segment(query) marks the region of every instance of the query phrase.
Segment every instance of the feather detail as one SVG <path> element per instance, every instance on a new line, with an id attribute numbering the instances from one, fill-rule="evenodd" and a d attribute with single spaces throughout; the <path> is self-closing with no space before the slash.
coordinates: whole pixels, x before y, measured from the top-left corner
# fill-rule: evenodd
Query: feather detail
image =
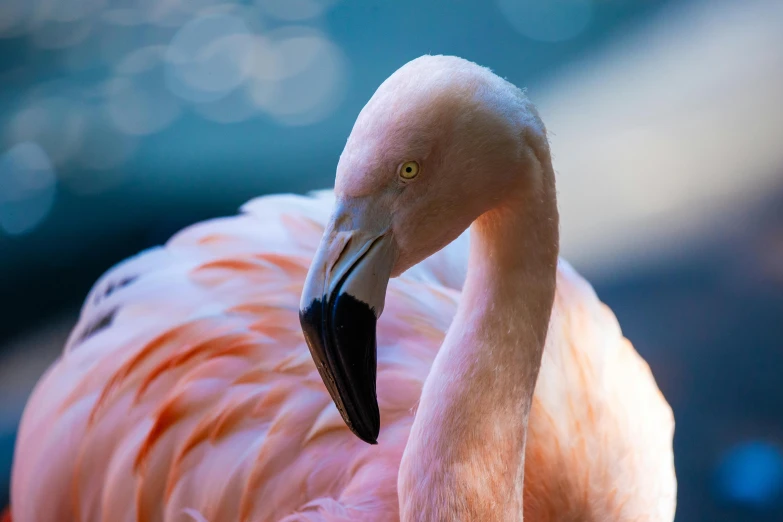
<path id="1" fill-rule="evenodd" d="M 331 191 L 304 197 L 287 195 L 258 198 L 244 205 L 242 215 L 200 223 L 178 233 L 163 247 L 149 250 L 114 267 L 93 285 L 62 355 L 41 379 L 26 408 L 19 433 L 13 474 L 12 501 L 16 521 L 237 521 L 334 522 L 352 520 L 398 520 L 396 476 L 425 377 L 455 313 L 466 268 L 466 235 L 390 283 L 385 311 L 378 325 L 378 397 L 383 425 L 378 446 L 366 446 L 348 431 L 320 380 L 299 328 L 298 306 L 304 278 L 334 200 Z M 566 262 L 560 262 L 556 302 L 530 420 L 525 479 L 525 520 L 672 520 L 676 487 L 670 450 L 674 419 L 648 368 L 622 334 L 613 315 Z"/>

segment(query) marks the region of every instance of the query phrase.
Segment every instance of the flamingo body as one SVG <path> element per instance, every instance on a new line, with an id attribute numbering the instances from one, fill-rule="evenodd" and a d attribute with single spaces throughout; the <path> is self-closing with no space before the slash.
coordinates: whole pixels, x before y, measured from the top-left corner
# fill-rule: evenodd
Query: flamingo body
<path id="1" fill-rule="evenodd" d="M 62 355 L 39 381 L 25 411 L 19 433 L 12 478 L 12 501 L 14 522 L 123 521 L 398 521 L 397 473 L 425 378 L 456 310 L 466 266 L 466 235 L 389 283 L 384 315 L 378 324 L 377 393 L 383 426 L 377 446 L 366 445 L 350 433 L 323 385 L 302 337 L 297 314 L 304 278 L 334 201 L 330 191 L 307 196 L 268 196 L 246 203 L 242 215 L 196 224 L 173 237 L 165 246 L 149 250 L 114 267 L 93 286 Z M 676 487 L 672 454 L 673 417 L 647 366 L 623 336 L 612 312 L 597 299 L 590 286 L 562 260 L 558 268 L 555 304 L 531 411 L 525 468 L 525 519 L 533 522 L 579 520 L 672 521 Z"/>

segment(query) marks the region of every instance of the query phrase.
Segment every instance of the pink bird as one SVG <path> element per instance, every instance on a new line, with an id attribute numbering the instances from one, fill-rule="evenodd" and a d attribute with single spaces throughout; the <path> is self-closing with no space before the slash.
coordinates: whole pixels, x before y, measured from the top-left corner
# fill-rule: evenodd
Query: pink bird
<path id="1" fill-rule="evenodd" d="M 573 269 L 560 260 L 555 180 L 546 133 L 538 114 L 520 90 L 484 68 L 456 57 L 424 56 L 405 65 L 383 83 L 359 115 L 338 165 L 335 190 L 306 196 L 268 196 L 246 203 L 241 215 L 195 225 L 174 236 L 164 247 L 149 250 L 111 269 L 93 287 L 62 355 L 41 379 L 27 405 L 19 431 L 12 478 L 13 522 L 128 521 L 290 522 L 387 521 L 522 521 L 563 521 L 672 521 L 677 490 L 672 455 L 673 416 L 649 369 L 622 334 L 614 316 Z"/>

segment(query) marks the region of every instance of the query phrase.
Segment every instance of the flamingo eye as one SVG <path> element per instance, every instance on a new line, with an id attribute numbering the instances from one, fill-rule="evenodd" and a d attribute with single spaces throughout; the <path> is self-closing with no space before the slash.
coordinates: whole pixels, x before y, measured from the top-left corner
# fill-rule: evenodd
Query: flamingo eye
<path id="1" fill-rule="evenodd" d="M 419 164 L 415 161 L 408 161 L 401 165 L 399 174 L 402 179 L 409 180 L 414 178 L 418 175 L 420 168 Z"/>

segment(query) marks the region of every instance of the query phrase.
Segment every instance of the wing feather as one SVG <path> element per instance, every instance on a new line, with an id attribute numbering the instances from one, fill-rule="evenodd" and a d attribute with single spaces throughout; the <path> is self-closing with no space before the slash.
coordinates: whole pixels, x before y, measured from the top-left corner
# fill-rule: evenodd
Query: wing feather
<path id="1" fill-rule="evenodd" d="M 87 296 L 78 321 L 61 356 L 39 382 L 27 406 L 20 429 L 12 485 L 15 520 L 72 521 L 286 520 L 291 521 L 397 520 L 396 474 L 424 379 L 454 315 L 466 269 L 467 234 L 390 283 L 384 314 L 378 326 L 378 396 L 384 425 L 379 446 L 367 446 L 350 434 L 325 390 L 302 337 L 298 320 L 298 305 L 304 278 L 333 204 L 333 193 L 325 190 L 307 197 L 284 195 L 257 198 L 244 205 L 240 216 L 207 221 L 182 230 L 164 245 L 122 262 L 99 279 Z M 576 514 L 620 512 L 624 517 L 612 520 L 671 520 L 675 485 L 671 457 L 672 416 L 646 365 L 623 337 L 613 316 L 587 285 L 564 261 L 559 268 L 557 299 L 534 404 L 527 455 L 526 520 L 556 520 L 558 495 L 580 492 L 565 505 Z M 639 489 L 629 493 L 617 488 L 618 476 Z M 635 518 L 645 504 L 656 516 Z"/>

